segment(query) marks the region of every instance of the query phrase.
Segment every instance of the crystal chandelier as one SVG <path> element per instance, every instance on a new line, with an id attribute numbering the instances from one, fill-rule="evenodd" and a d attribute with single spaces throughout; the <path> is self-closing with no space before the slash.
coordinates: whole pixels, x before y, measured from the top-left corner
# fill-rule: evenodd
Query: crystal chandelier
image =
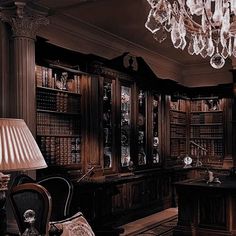
<path id="1" fill-rule="evenodd" d="M 172 42 L 175 48 L 179 48 L 183 50 L 187 47 L 188 53 L 191 55 L 195 54 L 198 55 L 200 54 L 203 58 L 210 57 L 210 63 L 212 67 L 218 69 L 224 66 L 226 58 L 232 56 L 236 57 L 236 0 L 180 0 L 176 1 L 168 0 L 147 0 L 151 7 L 145 27 L 152 32 L 155 39 L 160 42 L 164 41 L 167 36 L 166 32 L 170 32 Z"/>

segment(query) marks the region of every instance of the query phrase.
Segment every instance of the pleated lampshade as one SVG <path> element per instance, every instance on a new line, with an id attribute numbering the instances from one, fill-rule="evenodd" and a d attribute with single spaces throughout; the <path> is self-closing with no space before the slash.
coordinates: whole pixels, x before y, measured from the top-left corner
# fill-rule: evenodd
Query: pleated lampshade
<path id="1" fill-rule="evenodd" d="M 12 171 L 31 170 L 44 168 L 48 167 L 41 152 L 34 138 L 26 124 L 23 119 L 18 119 L 0 118 L 0 171 Z"/>

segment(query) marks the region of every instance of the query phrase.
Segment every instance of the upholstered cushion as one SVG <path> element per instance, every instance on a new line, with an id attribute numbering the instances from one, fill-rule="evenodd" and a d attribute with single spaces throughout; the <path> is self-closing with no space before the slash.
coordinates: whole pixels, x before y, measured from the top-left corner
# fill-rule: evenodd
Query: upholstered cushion
<path id="1" fill-rule="evenodd" d="M 64 220 L 52 222 L 49 223 L 52 225 L 54 225 L 59 228 L 63 227 L 63 233 L 60 235 L 63 236 L 95 236 L 95 235 L 91 227 L 86 220 L 81 212 L 79 212 L 77 213 L 71 217 L 68 218 Z"/>

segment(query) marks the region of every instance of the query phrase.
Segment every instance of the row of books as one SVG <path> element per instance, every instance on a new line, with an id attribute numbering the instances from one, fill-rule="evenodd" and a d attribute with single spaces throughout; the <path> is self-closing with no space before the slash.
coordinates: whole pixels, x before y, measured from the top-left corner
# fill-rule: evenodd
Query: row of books
<path id="1" fill-rule="evenodd" d="M 186 124 L 186 115 L 185 113 L 181 113 L 172 111 L 170 111 L 170 122 L 173 123 Z"/>
<path id="2" fill-rule="evenodd" d="M 35 70 L 35 77 L 37 86 L 40 86 L 49 88 L 65 90 L 76 93 L 80 93 L 80 76 L 76 74 L 63 71 L 54 70 L 50 68 L 43 66 L 36 65 Z"/>
<path id="3" fill-rule="evenodd" d="M 38 91 L 37 94 L 36 98 L 37 104 L 37 109 L 50 110 L 50 111 L 67 112 L 71 112 L 78 113 L 80 110 L 80 99 L 77 97 L 71 96 L 65 93 L 52 91 L 48 92 L 49 91 Z"/>
<path id="4" fill-rule="evenodd" d="M 191 137 L 198 137 L 202 138 L 213 137 L 218 137 L 222 138 L 223 136 L 223 127 L 221 126 L 192 126 L 190 130 L 190 133 Z"/>
<path id="5" fill-rule="evenodd" d="M 39 146 L 41 150 L 47 164 L 52 165 L 64 165 L 77 164 L 81 163 L 81 151 L 80 138 L 73 138 L 51 137 L 45 136 L 40 138 L 39 142 Z"/>
<path id="6" fill-rule="evenodd" d="M 186 109 L 186 101 L 182 99 L 178 99 L 177 101 L 170 101 L 170 109 L 178 111 L 184 111 L 185 113 Z"/>
<path id="7" fill-rule="evenodd" d="M 171 125 L 170 132 L 170 134 L 172 138 L 175 137 L 179 137 L 183 138 L 186 137 L 186 128 L 184 127 L 182 127 Z"/>
<path id="8" fill-rule="evenodd" d="M 215 99 L 207 99 L 195 100 L 191 101 L 191 111 L 218 111 L 222 110 L 222 101 L 219 99 Z M 178 99 L 177 101 L 170 101 L 170 109 L 178 111 L 186 111 L 186 101 L 182 99 Z"/>
<path id="9" fill-rule="evenodd" d="M 218 99 L 204 99 L 202 100 L 197 100 L 191 101 L 191 111 L 217 111 L 222 110 L 221 103 L 222 102 Z"/>
<path id="10" fill-rule="evenodd" d="M 171 147 L 170 153 L 171 157 L 178 157 L 183 154 L 186 153 L 186 142 L 185 140 L 177 139 L 171 139 L 170 144 L 170 149 Z"/>
<path id="11" fill-rule="evenodd" d="M 72 117 L 65 116 L 63 115 L 58 117 L 56 114 L 46 113 L 42 112 L 38 112 L 37 115 L 37 134 L 40 135 L 75 135 L 80 133 L 80 121 Z"/>
<path id="12" fill-rule="evenodd" d="M 201 149 L 194 145 L 190 145 L 190 155 L 193 156 L 207 156 L 211 157 L 216 156 L 223 156 L 224 150 L 224 148 L 222 140 L 201 140 L 195 139 L 194 142 L 205 149 L 206 149 L 206 151 L 202 149 Z"/>
<path id="13" fill-rule="evenodd" d="M 220 111 L 220 113 L 199 113 L 201 114 L 192 113 L 190 118 L 191 120 L 191 124 L 196 124 L 213 123 L 222 123 L 223 121 L 223 115 Z"/>

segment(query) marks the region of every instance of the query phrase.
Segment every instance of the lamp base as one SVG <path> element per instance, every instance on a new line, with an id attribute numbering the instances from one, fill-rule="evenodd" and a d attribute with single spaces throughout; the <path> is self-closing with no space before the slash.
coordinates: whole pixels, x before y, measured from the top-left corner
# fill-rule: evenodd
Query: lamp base
<path id="1" fill-rule="evenodd" d="M 6 211 L 5 206 L 6 198 L 5 191 L 0 191 L 0 220 L 1 218 L 0 223 L 0 235 L 5 235 L 6 233 L 7 224 L 6 219 Z"/>
<path id="2" fill-rule="evenodd" d="M 0 235 L 5 235 L 6 233 L 7 224 L 6 217 L 6 211 L 5 207 L 6 199 L 6 194 L 8 183 L 10 179 L 10 175 L 4 175 L 4 174 L 0 172 L 0 220 Z"/>

